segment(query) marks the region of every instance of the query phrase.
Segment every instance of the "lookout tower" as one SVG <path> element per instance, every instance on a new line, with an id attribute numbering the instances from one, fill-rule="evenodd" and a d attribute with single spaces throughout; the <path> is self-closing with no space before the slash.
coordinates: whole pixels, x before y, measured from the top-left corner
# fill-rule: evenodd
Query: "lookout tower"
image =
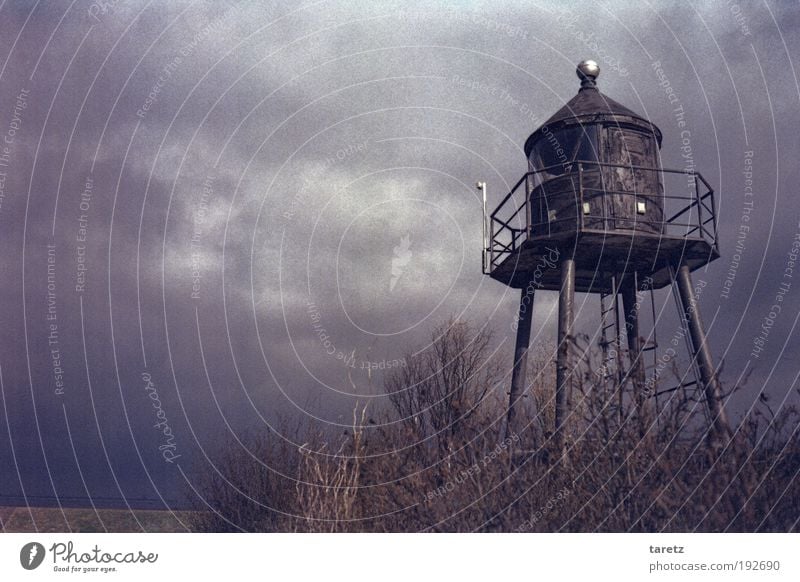
<path id="1" fill-rule="evenodd" d="M 613 366 L 605 367 L 604 377 L 612 382 L 619 395 L 620 411 L 626 389 L 638 407 L 659 394 L 645 372 L 644 353 L 658 348 L 654 333 L 650 342 L 642 342 L 639 327 L 642 295 L 672 285 L 696 378 L 692 383 L 702 389 L 709 409 L 712 439 L 728 438 L 730 432 L 716 372 L 706 338 L 690 273 L 719 257 L 714 192 L 698 171 L 662 169 L 660 159 L 662 133 L 652 122 L 601 93 L 596 86 L 600 66 L 588 59 L 577 66 L 580 88 L 577 95 L 530 135 L 524 147 L 529 169 L 489 216 L 486 212 L 486 184 L 478 183 L 484 198 L 484 238 L 483 271 L 497 281 L 522 290 L 508 413 L 508 427 L 515 425 L 515 405 L 523 393 L 535 290 L 559 291 L 558 337 L 555 435 L 561 447 L 573 371 L 574 292 L 600 294 L 601 311 L 600 347 Z"/>

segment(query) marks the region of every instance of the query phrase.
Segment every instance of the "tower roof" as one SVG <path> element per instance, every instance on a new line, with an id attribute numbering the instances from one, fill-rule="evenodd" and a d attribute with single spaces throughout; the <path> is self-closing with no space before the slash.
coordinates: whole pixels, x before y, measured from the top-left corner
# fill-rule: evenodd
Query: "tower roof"
<path id="1" fill-rule="evenodd" d="M 661 132 L 652 122 L 605 95 L 597 88 L 595 80 L 599 75 L 599 66 L 593 61 L 584 61 L 579 64 L 576 72 L 581 81 L 581 87 L 577 94 L 554 114 L 539 128 L 530 135 L 525 144 L 525 152 L 528 156 L 533 144 L 540 136 L 544 127 L 552 127 L 563 122 L 587 123 L 604 121 L 608 120 L 622 122 L 627 118 L 632 121 L 642 123 L 650 128 L 655 134 L 659 144 L 661 143 Z"/>
<path id="2" fill-rule="evenodd" d="M 588 116 L 594 116 L 598 114 L 607 115 L 621 115 L 640 118 L 641 116 L 600 92 L 596 87 L 582 87 L 577 94 L 544 123 L 544 126 L 549 126 L 566 119 Z"/>

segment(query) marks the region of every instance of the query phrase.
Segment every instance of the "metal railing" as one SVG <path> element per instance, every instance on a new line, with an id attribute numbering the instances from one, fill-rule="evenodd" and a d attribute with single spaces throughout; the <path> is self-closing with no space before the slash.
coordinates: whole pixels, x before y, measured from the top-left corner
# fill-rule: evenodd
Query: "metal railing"
<path id="1" fill-rule="evenodd" d="M 531 171 L 523 175 L 488 217 L 484 203 L 484 227 L 483 272 L 488 275 L 524 242 L 532 238 L 544 239 L 553 233 L 555 225 L 569 223 L 576 229 L 584 230 L 588 221 L 592 228 L 612 233 L 621 230 L 646 232 L 655 236 L 678 236 L 688 240 L 702 240 L 717 248 L 717 224 L 714 191 L 700 173 L 690 170 L 681 170 L 587 161 L 570 163 L 573 170 L 564 172 L 565 166 L 560 164 Z M 566 177 L 577 178 L 577 186 L 565 191 L 542 194 L 544 201 L 561 197 L 575 197 L 575 214 L 553 220 L 533 220 L 531 196 L 542 184 L 532 187 L 532 180 L 539 175 L 553 174 L 552 169 L 562 173 L 554 179 L 542 180 L 543 184 Z M 608 180 L 607 169 L 620 168 L 630 171 L 635 181 L 635 172 L 652 172 L 657 176 L 658 194 L 635 190 L 622 190 L 607 188 Z M 639 216 L 623 216 L 615 214 L 611 195 L 632 196 L 639 200 L 657 200 L 662 210 L 662 220 L 652 220 Z M 683 195 L 673 193 L 674 188 L 666 186 L 675 176 L 684 176 L 687 193 Z M 583 211 L 586 199 L 602 201 L 600 213 Z M 634 223 L 634 227 L 619 227 L 619 220 Z M 587 176 L 591 176 L 594 183 L 587 183 Z M 640 228 L 647 225 L 657 231 Z M 599 174 L 601 188 L 596 183 Z"/>

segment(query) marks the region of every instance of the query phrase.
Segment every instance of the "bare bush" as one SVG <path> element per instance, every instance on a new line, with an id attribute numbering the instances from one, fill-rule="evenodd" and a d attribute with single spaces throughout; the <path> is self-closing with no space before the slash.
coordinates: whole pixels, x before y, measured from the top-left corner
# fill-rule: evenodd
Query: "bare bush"
<path id="1" fill-rule="evenodd" d="M 356 407 L 353 413 L 352 437 L 344 441 L 334 455 L 324 455 L 327 446 L 323 443 L 317 450 L 312 450 L 307 442 L 299 448 L 302 459 L 299 464 L 298 479 L 296 485 L 298 515 L 300 522 L 297 529 L 314 532 L 332 532 L 349 530 L 356 517 L 356 504 L 364 452 L 363 440 L 366 417 L 366 406 L 359 411 Z"/>
<path id="2" fill-rule="evenodd" d="M 464 322 L 450 321 L 434 330 L 429 346 L 406 358 L 409 366 L 395 370 L 385 381 L 390 409 L 370 419 L 362 407 L 355 410 L 352 430 L 335 442 L 299 429 L 303 445 L 293 450 L 273 439 L 263 440 L 247 454 L 237 453 L 221 464 L 221 476 L 210 476 L 201 491 L 217 512 L 196 525 L 200 530 L 303 531 L 791 531 L 800 513 L 800 450 L 797 409 L 790 406 L 773 413 L 765 396 L 740 424 L 733 439 L 722 449 L 709 446 L 703 392 L 682 386 L 636 400 L 629 385 L 609 385 L 591 371 L 597 358 L 588 343 L 575 371 L 566 428 L 566 455 L 552 450 L 554 384 L 553 345 L 534 346 L 529 361 L 530 384 L 522 403 L 519 433 L 507 434 L 503 425 L 507 402 L 502 362 L 493 356 L 491 335 Z"/>
<path id="3" fill-rule="evenodd" d="M 292 529 L 292 516 L 297 514 L 293 475 L 297 472 L 298 461 L 291 445 L 271 434 L 264 436 L 247 435 L 243 440 L 230 439 L 224 444 L 217 460 L 209 459 L 199 480 L 199 484 L 188 493 L 195 511 L 192 515 L 192 528 L 197 531 L 214 532 L 257 531 L 284 531 Z"/>

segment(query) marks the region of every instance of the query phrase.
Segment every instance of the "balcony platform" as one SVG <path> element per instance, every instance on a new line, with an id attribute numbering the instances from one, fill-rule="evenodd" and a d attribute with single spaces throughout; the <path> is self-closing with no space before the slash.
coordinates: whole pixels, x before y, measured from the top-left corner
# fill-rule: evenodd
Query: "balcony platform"
<path id="1" fill-rule="evenodd" d="M 595 293 L 611 292 L 612 277 L 636 272 L 640 280 L 650 277 L 649 288 L 658 289 L 671 284 L 670 270 L 685 265 L 693 271 L 719 258 L 716 212 L 713 190 L 699 172 L 657 168 L 646 168 L 596 162 L 577 162 L 577 171 L 545 182 L 532 188 L 538 174 L 550 171 L 550 167 L 526 173 L 503 199 L 492 214 L 485 217 L 483 272 L 512 288 L 524 288 L 532 281 L 537 289 L 560 290 L 560 263 L 566 253 L 576 261 L 576 291 Z M 659 185 L 657 194 L 602 188 L 609 180 L 598 182 L 598 168 L 605 172 L 619 168 L 631 168 L 640 172 L 657 172 L 659 177 L 651 183 Z M 655 211 L 648 214 L 618 203 L 620 197 L 649 201 L 647 207 Z"/>
<path id="2" fill-rule="evenodd" d="M 659 235 L 641 232 L 620 230 L 608 231 L 583 229 L 580 233 L 562 233 L 530 238 L 523 241 L 488 273 L 492 278 L 514 288 L 523 288 L 532 280 L 536 289 L 559 290 L 561 285 L 559 263 L 567 252 L 576 262 L 576 291 L 592 293 L 611 292 L 611 273 L 638 272 L 641 279 L 648 276 L 652 278 L 651 289 L 658 289 L 671 284 L 670 267 L 685 264 L 693 271 L 720 257 L 716 247 L 706 239 Z"/>

